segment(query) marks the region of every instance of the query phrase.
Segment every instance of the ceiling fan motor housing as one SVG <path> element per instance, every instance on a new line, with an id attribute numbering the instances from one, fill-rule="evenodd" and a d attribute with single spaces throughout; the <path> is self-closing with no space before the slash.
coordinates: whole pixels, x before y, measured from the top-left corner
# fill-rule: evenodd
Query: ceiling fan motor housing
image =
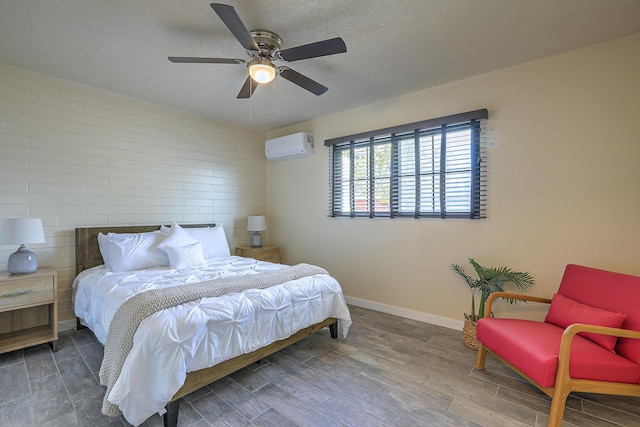
<path id="1" fill-rule="evenodd" d="M 261 51 L 261 54 L 267 54 L 271 57 L 275 56 L 276 52 L 280 50 L 282 45 L 282 41 L 280 37 L 275 33 L 267 30 L 259 29 L 250 31 L 250 33 L 253 38 L 258 45 Z"/>

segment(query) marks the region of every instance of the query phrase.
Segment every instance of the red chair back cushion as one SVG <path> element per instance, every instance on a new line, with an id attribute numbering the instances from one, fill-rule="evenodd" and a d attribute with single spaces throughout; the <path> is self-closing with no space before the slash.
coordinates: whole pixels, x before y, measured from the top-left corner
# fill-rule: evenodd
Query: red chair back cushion
<path id="1" fill-rule="evenodd" d="M 607 271 L 573 264 L 568 264 L 557 293 L 580 303 L 612 312 L 626 313 L 626 319 L 622 325 L 624 329 L 640 331 L 640 277 Z M 640 365 L 640 339 L 619 338 L 614 351 Z"/>

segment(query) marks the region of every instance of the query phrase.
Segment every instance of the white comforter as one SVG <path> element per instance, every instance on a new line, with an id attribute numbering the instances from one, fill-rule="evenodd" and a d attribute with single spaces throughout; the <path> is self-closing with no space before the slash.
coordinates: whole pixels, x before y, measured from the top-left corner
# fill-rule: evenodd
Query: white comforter
<path id="1" fill-rule="evenodd" d="M 126 360 L 120 376 L 108 397 L 109 402 L 116 404 L 130 423 L 137 425 L 155 413 L 163 413 L 166 404 L 182 385 L 188 372 L 205 368 L 288 337 L 297 331 L 330 317 L 338 318 L 339 334 L 345 338 L 352 322 L 340 286 L 334 278 L 322 274 L 291 281 L 262 290 L 251 290 L 195 301 L 160 311 L 144 320 L 135 335 L 133 348 Z M 109 325 L 118 307 L 131 296 L 145 290 L 203 281 L 221 277 L 250 274 L 282 268 L 281 265 L 232 256 L 209 260 L 206 266 L 198 269 L 178 270 L 163 268 L 114 273 L 101 266 L 83 271 L 74 281 L 74 309 L 77 316 L 93 331 L 100 342 L 105 343 Z"/>

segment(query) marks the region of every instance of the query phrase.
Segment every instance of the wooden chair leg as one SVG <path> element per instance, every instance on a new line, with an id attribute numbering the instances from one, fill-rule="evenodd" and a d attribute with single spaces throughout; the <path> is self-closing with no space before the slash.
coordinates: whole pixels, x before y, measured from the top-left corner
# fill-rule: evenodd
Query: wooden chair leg
<path id="1" fill-rule="evenodd" d="M 475 366 L 477 370 L 484 370 L 486 359 L 487 350 L 485 349 L 483 344 L 479 343 L 477 358 Z"/>
<path id="2" fill-rule="evenodd" d="M 558 387 L 556 387 L 553 394 L 552 399 L 552 403 L 550 411 L 549 418 L 548 427 L 561 427 L 562 423 L 565 406 L 569 393 Z"/>

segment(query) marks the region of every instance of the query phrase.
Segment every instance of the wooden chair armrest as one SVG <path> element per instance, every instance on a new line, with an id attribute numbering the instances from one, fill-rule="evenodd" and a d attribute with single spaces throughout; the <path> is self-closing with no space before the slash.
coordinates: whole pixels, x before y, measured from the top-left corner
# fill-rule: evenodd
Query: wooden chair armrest
<path id="1" fill-rule="evenodd" d="M 485 305 L 485 317 L 490 317 L 492 310 L 492 305 L 495 299 L 499 298 L 514 299 L 518 300 L 534 302 L 545 303 L 549 304 L 551 301 L 551 299 L 547 298 L 521 294 L 508 292 L 494 292 L 489 296 Z"/>

